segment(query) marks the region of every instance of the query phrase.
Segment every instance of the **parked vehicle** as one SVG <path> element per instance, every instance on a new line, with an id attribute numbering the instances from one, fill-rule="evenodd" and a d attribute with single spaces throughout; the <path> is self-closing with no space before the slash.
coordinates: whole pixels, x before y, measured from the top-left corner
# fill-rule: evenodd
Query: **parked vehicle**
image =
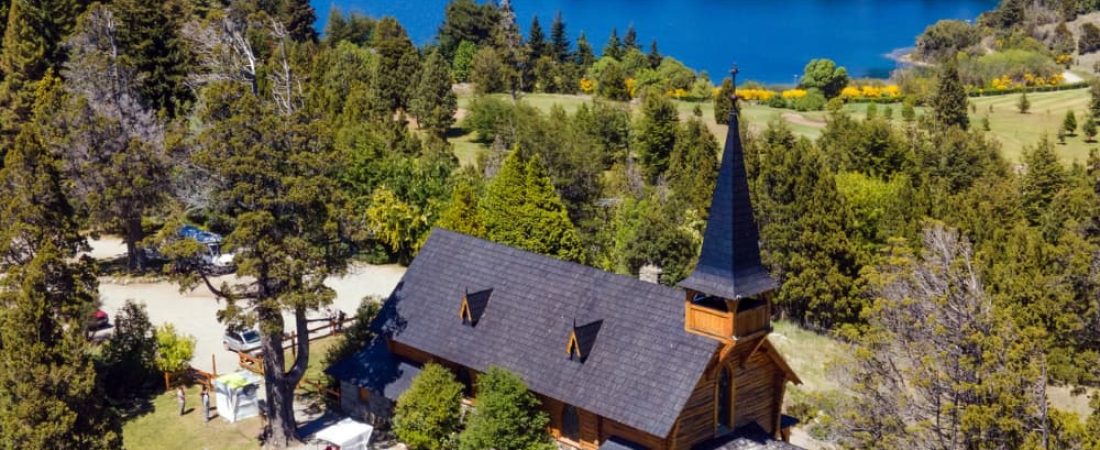
<path id="1" fill-rule="evenodd" d="M 101 309 L 97 309 L 91 316 L 87 325 L 87 331 L 97 331 L 109 327 L 109 317 L 107 313 Z"/>
<path id="2" fill-rule="evenodd" d="M 221 248 L 222 236 L 216 233 L 205 231 L 191 225 L 185 225 L 179 230 L 178 234 L 180 238 L 195 240 L 206 247 L 206 251 L 201 256 L 204 262 L 212 267 L 215 273 L 221 274 L 230 273 L 234 270 L 233 261 L 234 255 L 229 253 L 222 253 Z"/>
<path id="3" fill-rule="evenodd" d="M 226 332 L 223 338 L 223 346 L 227 350 L 255 355 L 261 353 L 261 340 L 259 332 L 254 329 L 241 329 L 230 328 Z"/>

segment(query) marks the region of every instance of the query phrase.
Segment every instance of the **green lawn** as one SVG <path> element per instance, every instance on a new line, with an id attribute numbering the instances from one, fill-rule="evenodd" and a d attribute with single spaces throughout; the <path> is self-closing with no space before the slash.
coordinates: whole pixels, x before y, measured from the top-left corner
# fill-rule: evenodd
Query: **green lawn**
<path id="1" fill-rule="evenodd" d="M 198 450 L 215 449 L 258 449 L 257 437 L 260 431 L 260 419 L 254 418 L 231 424 L 217 417 L 206 423 L 200 411 L 200 390 L 197 385 L 187 389 L 187 408 L 192 410 L 182 417 L 178 415 L 178 409 L 174 391 L 152 398 L 152 409 L 141 415 L 125 422 L 123 428 L 124 447 L 128 449 Z"/>
<path id="2" fill-rule="evenodd" d="M 992 133 L 1002 142 L 1004 155 L 1011 161 L 1019 161 L 1023 147 L 1034 145 L 1045 132 L 1052 141 L 1056 141 L 1056 133 L 1061 126 L 1066 112 L 1073 109 L 1078 119 L 1079 127 L 1084 121 L 1089 95 L 1086 89 L 1041 93 L 1034 93 L 1027 95 L 1032 107 L 1029 114 L 1020 114 L 1016 106 L 1020 94 L 972 98 L 971 102 L 976 106 L 976 114 L 971 113 L 971 124 L 979 126 L 981 118 L 988 115 Z M 1085 162 L 1090 148 L 1099 148 L 1100 144 L 1084 142 L 1083 134 L 1079 130 L 1077 137 L 1067 137 L 1066 145 L 1056 145 L 1056 150 L 1063 161 L 1070 162 L 1076 161 Z"/>
<path id="3" fill-rule="evenodd" d="M 971 114 L 971 123 L 979 128 L 982 117 L 989 117 L 992 135 L 1001 142 L 1004 156 L 1011 161 L 1019 161 L 1024 146 L 1034 145 L 1045 132 L 1053 141 L 1066 112 L 1074 110 L 1079 123 L 1083 123 L 1089 96 L 1086 89 L 1028 94 L 1032 113 L 1020 115 L 1015 106 L 1019 95 L 1009 95 L 971 98 L 977 112 Z M 742 115 L 754 132 L 764 129 L 770 121 L 778 119 L 786 121 L 796 135 L 816 139 L 825 125 L 826 113 L 820 111 L 802 112 L 753 104 L 744 104 Z M 572 113 L 582 104 L 591 101 L 591 96 L 549 94 L 524 94 L 522 100 L 546 112 L 555 104 Z M 700 107 L 708 127 L 720 142 L 725 140 L 726 126 L 714 123 L 712 102 L 694 102 L 678 101 L 677 106 L 682 118 L 690 117 L 696 105 Z M 1055 147 L 1064 162 L 1084 161 L 1090 148 L 1099 148 L 1100 144 L 1084 142 L 1082 134 L 1067 138 L 1067 144 Z M 451 139 L 457 156 L 464 165 L 475 164 L 478 153 L 485 151 L 485 146 L 472 141 L 472 135 L 461 133 Z M 864 118 L 867 105 L 861 103 L 845 104 L 845 111 L 857 118 Z M 901 103 L 876 105 L 880 115 L 888 107 L 892 109 L 894 119 L 900 123 Z M 465 109 L 472 97 L 462 95 L 459 99 L 459 107 Z M 918 115 L 924 113 L 923 108 L 917 108 Z M 499 97 L 508 98 L 502 94 L 495 94 Z"/>
<path id="4" fill-rule="evenodd" d="M 232 425 L 217 417 L 206 423 L 200 411 L 200 389 L 197 385 L 187 388 L 187 408 L 192 410 L 183 416 L 179 416 L 174 390 L 151 399 L 151 408 L 125 421 L 123 428 L 124 446 L 128 449 L 202 450 L 209 449 L 257 449 L 258 445 L 257 437 L 261 426 L 259 418 L 248 419 Z M 326 350 L 337 342 L 336 338 L 328 337 L 311 342 L 310 359 L 304 379 L 315 380 L 320 378 L 323 368 L 323 360 Z M 288 350 L 287 357 L 289 362 L 291 354 Z"/>

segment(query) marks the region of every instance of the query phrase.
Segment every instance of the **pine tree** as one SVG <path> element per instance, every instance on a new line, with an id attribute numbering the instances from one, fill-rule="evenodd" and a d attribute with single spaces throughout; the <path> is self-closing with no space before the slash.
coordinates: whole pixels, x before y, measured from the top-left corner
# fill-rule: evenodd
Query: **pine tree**
<path id="1" fill-rule="evenodd" d="M 582 262 L 585 258 L 577 232 L 569 218 L 567 211 L 537 155 L 532 156 L 529 162 L 524 163 L 518 150 L 513 150 L 486 188 L 485 193 L 478 204 L 478 212 L 485 229 L 485 237 L 492 241 L 567 260 Z"/>
<path id="2" fill-rule="evenodd" d="M 638 42 L 637 34 L 634 25 L 630 24 L 626 33 L 623 39 L 622 44 L 624 48 L 624 52 L 632 49 L 636 50 L 640 49 Z"/>
<path id="3" fill-rule="evenodd" d="M 731 78 L 727 77 L 722 82 L 717 93 L 714 98 L 714 119 L 717 124 L 727 124 L 729 120 L 729 116 L 734 106 L 734 101 L 732 97 L 734 93 L 734 87 Z"/>
<path id="4" fill-rule="evenodd" d="M 611 60 L 600 73 L 597 82 L 597 94 L 607 99 L 619 101 L 629 101 L 631 97 L 626 84 L 626 76 L 622 67 L 617 61 Z"/>
<path id="5" fill-rule="evenodd" d="M 625 51 L 618 36 L 617 29 L 613 28 L 606 44 L 602 52 L 601 57 L 610 57 L 620 61 Z"/>
<path id="6" fill-rule="evenodd" d="M 1073 137 L 1076 133 L 1077 127 L 1077 121 L 1074 112 L 1071 110 L 1066 113 L 1064 120 L 1062 129 L 1069 135 Z"/>
<path id="7" fill-rule="evenodd" d="M 1027 216 L 1035 223 L 1044 214 L 1058 192 L 1064 188 L 1066 183 L 1066 175 L 1065 170 L 1057 156 L 1053 145 L 1044 135 L 1034 148 L 1025 149 L 1023 156 L 1023 161 L 1027 168 L 1027 172 L 1022 176 L 1020 187 L 1022 206 L 1027 212 Z"/>
<path id="8" fill-rule="evenodd" d="M 385 17 L 376 24 L 369 44 L 376 52 L 377 60 L 373 79 L 374 83 L 373 90 L 386 112 L 392 112 L 398 108 L 407 109 L 414 84 L 409 80 L 415 80 L 419 65 L 419 56 L 416 48 L 409 38 L 405 30 L 395 18 Z"/>
<path id="9" fill-rule="evenodd" d="M 493 2 L 479 2 L 475 0 L 456 0 L 447 2 L 443 22 L 439 28 L 436 39 L 444 56 L 448 58 L 453 58 L 458 47 L 463 41 L 467 41 L 478 47 L 492 44 L 494 31 L 499 22 L 499 11 Z"/>
<path id="10" fill-rule="evenodd" d="M 455 185 L 450 203 L 441 213 L 435 225 L 439 227 L 481 238 L 485 234 L 478 211 L 478 200 L 476 191 L 469 181 L 462 179 Z"/>
<path id="11" fill-rule="evenodd" d="M 584 32 L 581 32 L 578 37 L 577 42 L 577 51 L 573 58 L 576 65 L 583 69 L 586 69 L 596 62 L 595 55 L 591 46 L 588 42 Z"/>
<path id="12" fill-rule="evenodd" d="M 91 261 L 76 259 L 77 251 L 87 247 L 79 233 L 79 225 L 65 195 L 58 163 L 48 152 L 38 125 L 30 121 L 23 126 L 6 158 L 6 163 L 0 175 L 0 265 L 6 272 L 0 287 L 0 304 L 5 312 L 0 317 L 0 419 L 1 448 L 71 448 L 108 449 L 121 447 L 121 425 L 98 391 L 90 344 L 83 333 L 87 318 L 94 310 L 98 287 Z M 49 80 L 37 90 L 43 94 L 57 86 L 55 82 Z"/>
<path id="13" fill-rule="evenodd" d="M 1096 118 L 1092 117 L 1089 117 L 1082 126 L 1082 130 L 1085 136 L 1085 142 L 1094 142 L 1097 135 L 1097 125 Z"/>
<path id="14" fill-rule="evenodd" d="M 452 448 L 450 444 L 454 442 L 461 427 L 463 386 L 448 369 L 434 363 L 427 363 L 414 379 L 408 389 L 400 395 L 394 410 L 393 429 L 398 438 L 412 450 L 442 450 Z"/>
<path id="15" fill-rule="evenodd" d="M 719 148 L 717 141 L 700 119 L 692 117 L 681 126 L 677 133 L 668 169 L 668 181 L 673 197 L 684 202 L 703 216 L 710 204 L 717 177 Z"/>
<path id="16" fill-rule="evenodd" d="M 441 53 L 437 50 L 431 53 L 424 61 L 421 68 L 418 81 L 410 106 L 410 111 L 417 119 L 419 127 L 427 130 L 440 137 L 445 136 L 449 128 L 454 122 L 454 115 L 457 108 L 457 99 L 452 87 L 450 73 Z"/>
<path id="17" fill-rule="evenodd" d="M 1025 90 L 1019 97 L 1016 105 L 1018 110 L 1022 114 L 1028 114 L 1031 105 Z"/>
<path id="18" fill-rule="evenodd" d="M 491 366 L 488 370 L 477 378 L 478 406 L 468 418 L 466 428 L 460 436 L 460 450 L 471 450 L 493 449 L 500 450 L 548 450 L 556 447 L 552 444 L 546 430 L 549 423 L 549 417 L 541 410 L 539 400 L 529 391 L 520 377 L 497 366 Z"/>
<path id="19" fill-rule="evenodd" d="M 279 18 L 286 30 L 292 40 L 299 42 L 316 42 L 318 37 L 314 25 L 316 18 L 316 14 L 309 0 L 281 0 L 282 4 L 280 10 Z"/>
<path id="20" fill-rule="evenodd" d="M 967 112 L 968 98 L 958 72 L 957 63 L 953 58 L 949 58 L 943 65 L 938 77 L 937 91 L 931 102 L 935 122 L 945 127 L 955 126 L 964 129 L 968 129 L 969 123 Z"/>
<path id="21" fill-rule="evenodd" d="M 651 42 L 649 54 L 648 53 L 647 57 L 649 61 L 650 68 L 656 70 L 660 65 L 663 60 L 663 56 L 659 53 L 657 42 L 654 38 Z"/>
<path id="22" fill-rule="evenodd" d="M 1090 83 L 1089 90 L 1090 98 L 1088 106 L 1088 116 L 1096 119 L 1100 118 L 1100 80 L 1094 80 Z"/>
<path id="23" fill-rule="evenodd" d="M 506 88 L 511 92 L 513 99 L 517 98 L 519 93 L 525 89 L 523 76 L 528 61 L 524 53 L 522 37 L 516 21 L 516 17 L 509 0 L 501 0 L 499 7 L 499 20 L 493 32 L 493 43 L 503 64 L 504 69 L 503 74 L 506 81 Z"/>
<path id="24" fill-rule="evenodd" d="M 570 59 L 570 43 L 566 34 L 566 26 L 563 20 L 560 10 L 555 16 L 554 20 L 551 27 L 551 34 L 550 45 L 553 57 L 558 63 L 567 63 Z"/>
<path id="25" fill-rule="evenodd" d="M 467 41 L 462 41 L 455 52 L 452 64 L 452 73 L 456 81 L 461 82 L 465 82 L 469 81 L 470 73 L 473 63 L 474 58 L 478 50 L 474 43 Z"/>
<path id="26" fill-rule="evenodd" d="M 529 31 L 527 43 L 528 59 L 530 61 L 535 61 L 548 52 L 546 40 L 537 15 L 535 15 L 532 20 Z"/>
<path id="27" fill-rule="evenodd" d="M 178 108 L 192 100 L 191 90 L 185 84 L 189 68 L 188 54 L 178 33 L 181 24 L 169 14 L 163 1 L 155 0 L 116 0 L 111 6 L 119 22 L 116 32 L 119 52 L 122 56 L 122 63 L 136 71 L 140 98 L 154 111 L 163 110 L 173 117 Z"/>
<path id="28" fill-rule="evenodd" d="M 675 145 L 677 128 L 679 121 L 676 106 L 665 96 L 654 89 L 645 94 L 642 103 L 641 117 L 636 127 L 636 148 L 643 166 L 643 171 L 648 179 L 652 182 L 656 181 L 669 167 L 669 158 Z"/>

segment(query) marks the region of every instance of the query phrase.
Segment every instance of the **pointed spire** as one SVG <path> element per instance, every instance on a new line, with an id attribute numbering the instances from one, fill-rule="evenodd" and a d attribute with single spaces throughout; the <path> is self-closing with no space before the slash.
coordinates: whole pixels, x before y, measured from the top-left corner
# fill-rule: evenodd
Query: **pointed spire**
<path id="1" fill-rule="evenodd" d="M 728 131 L 699 261 L 694 272 L 678 286 L 705 294 L 730 299 L 736 299 L 753 296 L 775 289 L 776 283 L 762 266 L 759 247 L 759 235 L 750 199 L 742 145 L 739 130 L 739 109 L 737 105 L 736 82 L 738 69 L 735 64 L 730 73 L 734 83 L 733 104 L 728 122 Z"/>

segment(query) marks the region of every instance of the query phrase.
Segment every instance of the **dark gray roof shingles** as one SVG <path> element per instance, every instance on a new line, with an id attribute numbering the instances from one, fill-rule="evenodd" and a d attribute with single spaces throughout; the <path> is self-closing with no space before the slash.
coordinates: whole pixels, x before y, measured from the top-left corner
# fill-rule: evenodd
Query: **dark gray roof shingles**
<path id="1" fill-rule="evenodd" d="M 482 372 L 494 364 L 520 374 L 533 391 L 661 437 L 666 437 L 717 347 L 718 342 L 683 331 L 683 291 L 504 246 L 446 230 L 435 229 L 386 304 L 378 322 L 395 341 Z M 580 316 L 586 321 L 603 320 L 597 337 L 583 364 L 569 360 L 566 349 L 574 318 Z M 463 326 L 458 314 L 462 294 L 473 284 L 494 290 L 476 327 Z"/>
<path id="2" fill-rule="evenodd" d="M 739 132 L 728 133 L 706 227 L 702 250 L 695 270 L 680 286 L 707 294 L 732 299 L 753 296 L 776 288 L 777 284 L 763 267 L 761 263 L 758 232 L 750 199 L 742 145 Z M 730 116 L 729 130 L 738 130 L 738 115 L 735 110 Z"/>

